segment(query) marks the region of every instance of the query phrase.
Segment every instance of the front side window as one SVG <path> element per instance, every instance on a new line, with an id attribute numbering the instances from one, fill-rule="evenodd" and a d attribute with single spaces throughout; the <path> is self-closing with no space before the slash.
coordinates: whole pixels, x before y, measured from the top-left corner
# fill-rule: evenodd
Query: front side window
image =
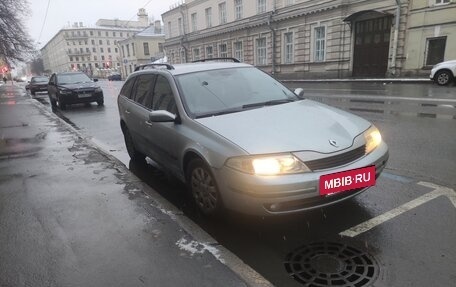
<path id="1" fill-rule="evenodd" d="M 440 37 L 438 38 L 433 38 L 427 39 L 426 61 L 425 65 L 427 66 L 431 66 L 444 61 L 444 57 L 446 44 L 446 37 Z"/>
<path id="2" fill-rule="evenodd" d="M 326 35 L 326 27 L 324 26 L 319 26 L 321 27 L 316 27 L 314 31 L 315 35 L 314 36 L 314 61 L 318 62 L 325 61 L 325 57 Z"/>
<path id="3" fill-rule="evenodd" d="M 226 7 L 226 3 L 224 2 L 219 4 L 219 14 L 220 24 L 225 24 L 227 22 Z"/>
<path id="4" fill-rule="evenodd" d="M 291 32 L 289 32 L 284 34 L 284 62 L 285 64 L 289 64 L 293 63 L 294 46 L 293 43 L 293 33 Z"/>
<path id="5" fill-rule="evenodd" d="M 235 19 L 237 20 L 242 19 L 243 15 L 243 5 L 242 0 L 235 0 L 234 4 L 235 6 Z"/>
<path id="6" fill-rule="evenodd" d="M 158 75 L 155 85 L 152 100 L 149 105 L 152 110 L 165 110 L 171 113 L 176 114 L 177 110 L 172 90 L 170 85 L 168 81 L 164 76 Z"/>
<path id="7" fill-rule="evenodd" d="M 139 104 L 145 106 L 146 106 L 146 99 L 148 98 L 148 94 L 151 92 L 154 78 L 154 75 L 150 74 L 146 75 L 142 75 L 138 76 L 136 81 L 135 84 L 134 91 L 134 95 L 130 98 Z"/>
<path id="8" fill-rule="evenodd" d="M 260 38 L 256 39 L 256 64 L 259 65 L 265 65 L 267 64 L 266 47 L 266 38 Z"/>

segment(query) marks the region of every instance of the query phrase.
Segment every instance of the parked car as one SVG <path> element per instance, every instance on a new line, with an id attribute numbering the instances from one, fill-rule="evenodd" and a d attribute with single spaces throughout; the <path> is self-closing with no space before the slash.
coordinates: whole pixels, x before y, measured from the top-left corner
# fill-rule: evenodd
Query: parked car
<path id="1" fill-rule="evenodd" d="M 37 91 L 38 92 L 47 92 L 49 78 L 45 76 L 33 76 L 27 86 L 26 89 L 28 88 L 28 89 L 32 95 L 35 95 Z"/>
<path id="2" fill-rule="evenodd" d="M 66 110 L 66 106 L 70 104 L 96 102 L 101 107 L 104 103 L 103 90 L 96 84 L 85 74 L 81 72 L 65 72 L 63 73 L 54 73 L 51 77 L 48 84 L 48 92 L 50 101 L 52 106 L 56 107 L 58 102 L 59 107 Z"/>
<path id="3" fill-rule="evenodd" d="M 455 80 L 456 72 L 456 60 L 450 60 L 452 61 L 447 61 L 436 64 L 431 71 L 430 77 L 433 81 L 439 85 L 447 85 L 454 81 Z"/>
<path id="4" fill-rule="evenodd" d="M 164 64 L 152 64 L 138 67 L 126 80 L 118 97 L 120 124 L 129 156 L 135 161 L 143 161 L 146 156 L 187 184 L 199 209 L 205 214 L 219 213 L 224 208 L 257 215 L 271 215 L 291 213 L 322 207 L 351 198 L 375 184 L 375 180 L 383 170 L 388 159 L 388 147 L 382 140 L 379 130 L 369 122 L 353 114 L 303 98 L 303 89 L 297 89 L 294 93 L 273 78 L 253 66 L 236 62 L 211 62 L 174 65 Z"/>
<path id="5" fill-rule="evenodd" d="M 108 76 L 108 80 L 111 81 L 121 81 L 121 75 L 119 74 L 112 74 Z"/>

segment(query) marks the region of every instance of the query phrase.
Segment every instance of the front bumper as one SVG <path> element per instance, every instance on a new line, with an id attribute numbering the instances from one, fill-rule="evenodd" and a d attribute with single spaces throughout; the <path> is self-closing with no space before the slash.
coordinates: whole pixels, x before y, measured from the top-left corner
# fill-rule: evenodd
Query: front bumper
<path id="1" fill-rule="evenodd" d="M 81 92 L 73 92 L 70 94 L 60 94 L 60 99 L 64 101 L 65 104 L 69 104 L 86 103 L 95 102 L 103 100 L 103 92 L 85 91 Z"/>
<path id="2" fill-rule="evenodd" d="M 352 197 L 366 190 L 366 188 L 338 193 L 334 195 L 321 196 L 319 192 L 319 182 L 320 176 L 364 167 L 375 165 L 376 169 L 376 177 L 378 177 L 386 165 L 389 155 L 387 146 L 383 141 L 373 152 L 355 161 L 343 166 L 327 170 L 316 171 L 310 173 L 275 176 L 258 176 L 246 174 L 237 171 L 226 167 L 217 170 L 213 170 L 214 175 L 219 185 L 220 193 L 225 206 L 229 209 L 244 213 L 263 216 L 294 213 L 319 208 L 337 203 Z"/>

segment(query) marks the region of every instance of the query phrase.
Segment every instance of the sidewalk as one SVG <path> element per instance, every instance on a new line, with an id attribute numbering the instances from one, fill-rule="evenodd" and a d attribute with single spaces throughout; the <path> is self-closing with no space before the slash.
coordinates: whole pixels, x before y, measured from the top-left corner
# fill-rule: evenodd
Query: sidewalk
<path id="1" fill-rule="evenodd" d="M 35 101 L 28 98 L 23 88 L 9 84 L 0 86 L 0 286 L 208 286 L 271 286 L 267 281 L 223 247 L 137 178 L 122 164 L 96 147 L 70 127 Z"/>
<path id="2" fill-rule="evenodd" d="M 297 83 L 301 82 L 305 83 L 306 82 L 355 82 L 378 83 L 417 83 L 430 84 L 434 83 L 428 78 L 343 78 L 341 79 L 305 79 L 285 80 L 281 80 L 282 82 L 289 83 L 297 82 Z"/>

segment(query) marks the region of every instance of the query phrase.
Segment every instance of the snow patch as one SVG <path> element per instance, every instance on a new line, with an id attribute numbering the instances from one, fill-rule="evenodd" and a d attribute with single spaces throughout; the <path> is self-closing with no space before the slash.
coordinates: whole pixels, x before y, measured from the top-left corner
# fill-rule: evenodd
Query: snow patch
<path id="1" fill-rule="evenodd" d="M 221 258 L 220 251 L 215 247 L 208 244 L 199 242 L 194 240 L 189 240 L 185 238 L 180 238 L 176 243 L 176 244 L 180 249 L 185 251 L 189 253 L 192 256 L 196 254 L 202 254 L 206 251 L 210 253 L 219 261 L 225 265 L 225 261 Z"/>

